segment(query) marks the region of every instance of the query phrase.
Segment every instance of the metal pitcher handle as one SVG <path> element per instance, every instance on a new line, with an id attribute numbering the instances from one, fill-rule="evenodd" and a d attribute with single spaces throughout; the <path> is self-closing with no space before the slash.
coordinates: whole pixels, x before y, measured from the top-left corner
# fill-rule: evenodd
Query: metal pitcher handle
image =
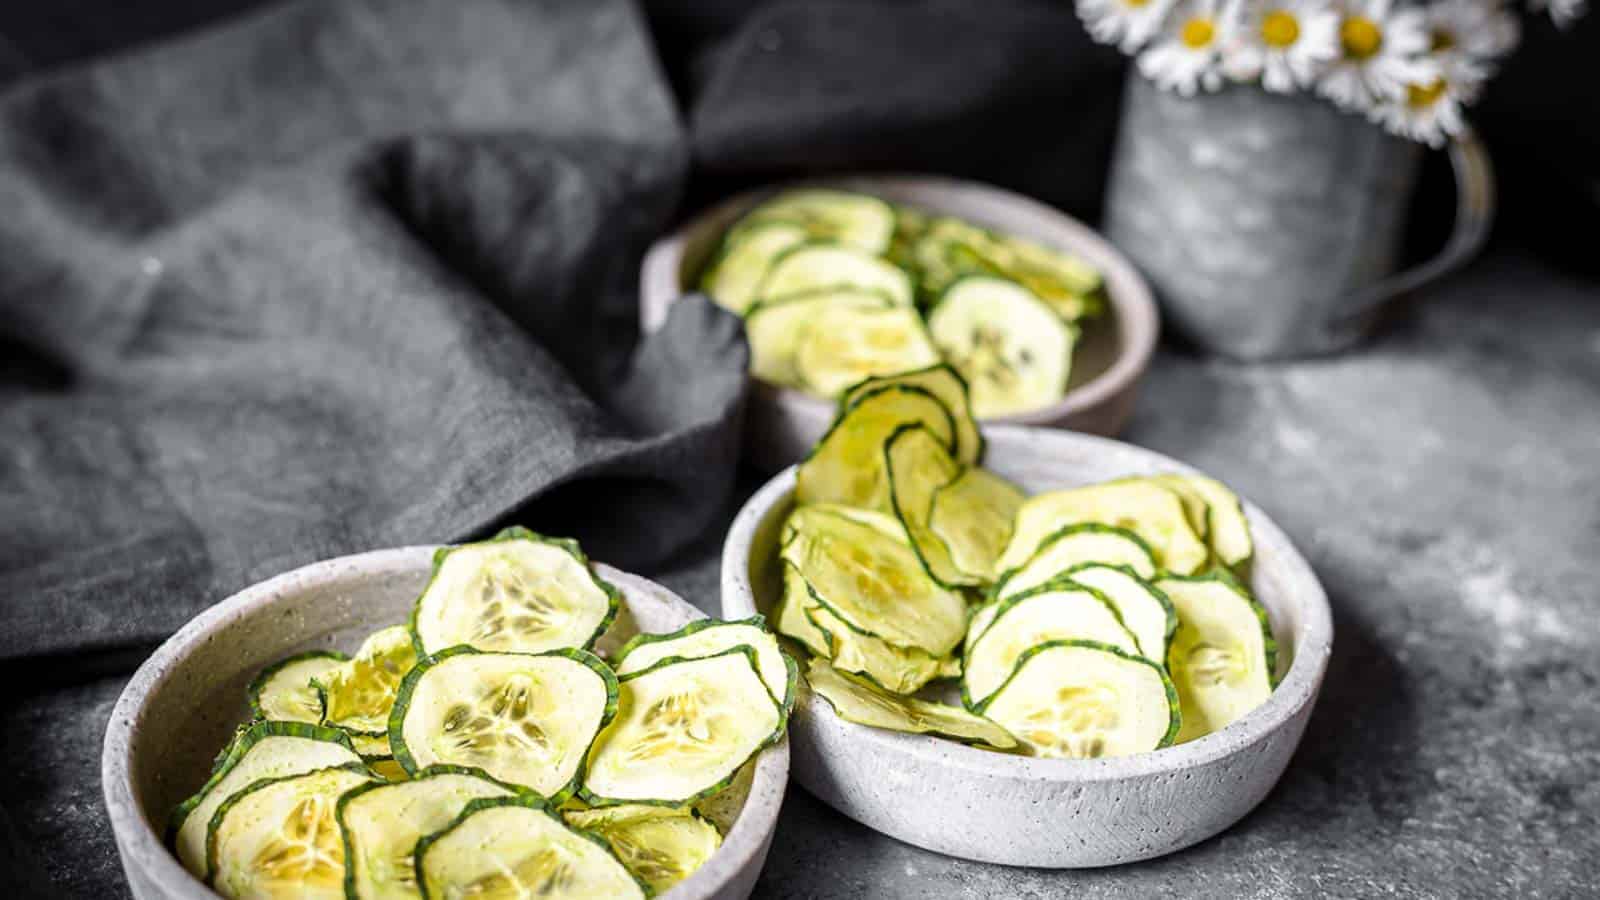
<path id="1" fill-rule="evenodd" d="M 1489 235 L 1495 213 L 1496 189 L 1492 163 L 1482 141 L 1468 125 L 1450 144 L 1448 150 L 1456 187 L 1456 211 L 1452 234 L 1438 254 L 1418 265 L 1395 274 L 1352 295 L 1328 324 L 1330 331 L 1337 333 L 1367 332 L 1380 321 L 1410 300 L 1417 289 L 1462 267 L 1478 253 Z"/>

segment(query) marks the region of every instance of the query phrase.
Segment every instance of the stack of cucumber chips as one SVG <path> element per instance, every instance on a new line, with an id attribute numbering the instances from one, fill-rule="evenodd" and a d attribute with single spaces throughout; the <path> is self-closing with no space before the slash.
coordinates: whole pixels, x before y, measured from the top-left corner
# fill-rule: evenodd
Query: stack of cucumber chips
<path id="1" fill-rule="evenodd" d="M 1266 700 L 1274 685 L 1276 649 L 1265 611 L 1244 585 L 1254 546 L 1240 502 L 1226 486 L 1205 476 L 1181 474 L 1134 477 L 1032 496 L 980 466 L 985 447 L 962 378 L 949 364 L 938 364 L 915 372 L 866 379 L 845 391 L 832 426 L 796 470 L 796 505 L 780 533 L 783 594 L 774 614 L 777 629 L 809 652 L 807 682 L 845 720 L 886 729 L 941 736 L 989 749 L 1058 758 L 1098 758 L 1150 751 L 1217 731 Z"/>
<path id="2" fill-rule="evenodd" d="M 929 215 L 867 195 L 828 189 L 802 189 L 782 193 L 756 207 L 730 228 L 702 278 L 701 288 L 721 305 L 745 317 L 755 376 L 831 400 L 865 377 L 921 369 L 945 359 L 971 384 L 971 406 L 978 417 L 1005 415 L 1053 404 L 1065 394 L 1081 323 L 1105 312 L 1102 275 L 1079 258 L 1017 237 L 998 234 L 954 218 Z"/>
<path id="3" fill-rule="evenodd" d="M 749 786 L 755 756 L 783 736 L 796 691 L 797 669 L 760 618 L 738 622 L 698 621 L 673 634 L 636 636 L 605 661 L 592 648 L 618 615 L 621 594 L 598 575 L 576 543 L 513 527 L 488 541 L 442 549 L 408 623 L 377 630 L 350 656 L 323 650 L 287 658 L 259 674 L 248 690 L 253 719 L 222 752 L 207 783 L 172 814 L 172 840 L 181 862 L 225 897 L 648 897 L 691 875 L 716 851 Z"/>

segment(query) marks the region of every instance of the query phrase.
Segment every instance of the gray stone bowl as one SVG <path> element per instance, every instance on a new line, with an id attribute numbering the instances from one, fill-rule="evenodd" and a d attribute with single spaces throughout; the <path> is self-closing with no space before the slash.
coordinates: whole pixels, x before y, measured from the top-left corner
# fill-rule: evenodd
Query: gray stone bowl
<path id="1" fill-rule="evenodd" d="M 1001 423 L 1044 425 L 1109 436 L 1119 433 L 1131 415 L 1139 382 L 1148 366 L 1159 334 L 1159 317 L 1150 288 L 1134 266 L 1099 234 L 1062 212 L 1025 196 L 977 182 L 928 175 L 860 175 L 810 179 L 740 194 L 703 213 L 651 246 L 641 270 L 641 325 L 648 332 L 662 325 L 671 302 L 697 285 L 701 273 L 726 231 L 743 213 L 775 192 L 798 186 L 821 186 L 855 191 L 949 215 L 1076 253 L 1105 274 L 1110 314 L 1088 324 L 1075 351 L 1067 394 L 1056 404 L 989 420 Z M 745 457 L 751 463 L 771 471 L 797 461 L 825 430 L 833 415 L 833 405 L 804 393 L 754 380 L 746 418 Z"/>
<path id="2" fill-rule="evenodd" d="M 1267 702 L 1221 731 L 1188 743 L 1144 754 L 1097 760 L 1054 760 L 1004 755 L 937 738 L 892 732 L 844 722 L 824 701 L 804 691 L 790 722 L 795 780 L 839 812 L 891 837 L 947 855 L 1000 864 L 1056 868 L 1102 867 L 1166 855 L 1225 830 L 1259 803 L 1281 776 L 1303 733 L 1324 675 L 1331 650 L 1332 622 L 1326 595 L 1311 569 L 1284 534 L 1258 507 L 1245 503 L 1257 548 L 1252 580 L 1255 593 L 1268 610 L 1279 649 L 1279 685 Z M 1041 429 L 1002 426 L 984 429 L 990 442 L 984 465 L 1032 493 L 1123 476 L 1193 470 L 1160 454 L 1103 438 Z M 733 524 L 722 555 L 723 615 L 734 618 L 770 610 L 780 593 L 776 554 L 780 525 L 793 506 L 794 471 L 791 467 L 773 478 L 747 502 Z"/>
<path id="3" fill-rule="evenodd" d="M 363 636 L 381 626 L 404 621 L 431 569 L 432 547 L 410 547 L 365 553 L 312 564 L 249 587 L 202 613 L 161 646 L 135 673 L 113 710 L 103 746 L 102 781 L 113 832 L 133 894 L 139 900 L 200 900 L 217 896 L 183 868 L 164 843 L 164 824 L 171 809 L 203 783 L 212 759 L 246 715 L 245 688 L 257 670 L 289 654 L 315 648 L 353 650 Z M 742 900 L 748 896 L 764 864 L 787 783 L 789 752 L 786 740 L 764 751 L 756 762 L 743 798 L 730 797 L 724 845 L 698 872 L 663 895 L 668 900 Z M 668 632 L 704 615 L 668 590 L 648 580 L 601 565 L 598 571 L 624 594 L 625 606 L 599 646 L 603 655 L 634 634 Z"/>

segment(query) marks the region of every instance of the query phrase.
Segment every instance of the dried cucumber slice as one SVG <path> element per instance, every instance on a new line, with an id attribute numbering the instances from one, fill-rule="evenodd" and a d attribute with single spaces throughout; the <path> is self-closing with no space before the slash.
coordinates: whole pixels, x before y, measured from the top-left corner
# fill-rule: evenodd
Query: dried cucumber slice
<path id="1" fill-rule="evenodd" d="M 600 735 L 590 753 L 581 798 L 593 807 L 626 803 L 683 806 L 722 790 L 750 758 L 783 735 L 786 721 L 783 708 L 772 697 L 761 678 L 755 651 L 744 645 L 698 659 L 671 658 L 621 679 L 621 697 L 616 720 Z"/>
<path id="2" fill-rule="evenodd" d="M 894 305 L 910 308 L 913 304 L 913 291 L 909 278 L 902 270 L 868 253 L 842 245 L 823 243 L 808 243 L 789 248 L 775 259 L 758 289 L 757 302 L 783 299 L 823 290 L 853 288 L 884 294 Z"/>
<path id="3" fill-rule="evenodd" d="M 929 512 L 929 527 L 949 548 L 952 561 L 958 570 L 974 575 L 984 582 L 992 581 L 996 575 L 995 564 L 1010 538 L 1016 514 L 1027 497 L 1019 488 L 1002 478 L 974 465 L 968 468 L 954 480 L 934 491 Z"/>
<path id="4" fill-rule="evenodd" d="M 978 423 L 971 411 L 966 383 L 949 363 L 942 362 L 925 368 L 896 374 L 869 378 L 849 388 L 840 399 L 839 409 L 844 410 L 854 405 L 856 401 L 878 388 L 896 385 L 914 387 L 928 392 L 941 402 L 951 414 L 955 436 L 952 451 L 957 460 L 965 464 L 974 465 L 981 461 L 985 445 Z"/>
<path id="5" fill-rule="evenodd" d="M 386 731 L 378 734 L 368 734 L 356 733 L 346 732 L 358 754 L 366 761 L 370 763 L 377 759 L 384 758 L 392 758 L 392 750 Z"/>
<path id="6" fill-rule="evenodd" d="M 963 470 L 943 444 L 921 423 L 900 426 L 884 444 L 884 467 L 889 479 L 891 507 L 904 528 L 913 549 L 929 577 L 942 586 L 951 589 L 982 584 L 982 575 L 963 571 L 956 566 L 950 547 L 928 526 L 933 498 L 938 489 L 954 481 Z"/>
<path id="7" fill-rule="evenodd" d="M 442 549 L 435 557 L 433 575 L 413 609 L 410 625 L 421 656 L 459 645 L 469 645 L 481 650 L 530 653 L 565 647 L 589 647 L 614 619 L 621 598 L 616 589 L 593 572 L 587 559 L 574 541 L 544 537 L 523 528 L 509 528 L 487 541 Z"/>
<path id="8" fill-rule="evenodd" d="M 812 690 L 826 701 L 840 718 L 861 725 L 916 734 L 930 734 L 968 743 L 984 745 L 999 750 L 1012 750 L 1018 746 L 1017 740 L 996 723 L 961 708 L 888 693 L 870 684 L 848 677 L 820 659 L 812 659 L 808 667 L 807 680 Z"/>
<path id="9" fill-rule="evenodd" d="M 1012 281 L 974 275 L 951 284 L 928 316 L 928 327 L 935 345 L 963 376 L 970 388 L 972 410 L 980 418 L 1012 414 L 1048 405 L 1060 399 L 1066 389 L 1077 331 L 1027 290 Z"/>
<path id="10" fill-rule="evenodd" d="M 337 806 L 337 819 L 343 834 L 346 865 L 346 895 L 353 900 L 409 900 L 420 897 L 413 854 L 419 839 L 448 825 L 473 800 L 514 796 L 517 791 L 474 770 L 441 765 L 417 773 L 412 781 L 359 787 L 342 796 Z"/>
<path id="11" fill-rule="evenodd" d="M 1004 727 L 1037 756 L 1061 758 L 1094 758 L 1118 756 L 1155 750 L 1171 744 L 1179 729 L 1178 697 L 1171 682 L 1160 668 L 1145 659 L 1094 641 L 1069 640 L 1047 642 L 1031 648 L 1019 659 L 1012 673 L 978 711 Z"/>
<path id="12" fill-rule="evenodd" d="M 549 898 L 553 900 L 588 900 L 592 898 L 645 898 L 648 892 L 599 837 L 567 826 L 559 815 L 535 797 L 518 797 L 478 799 L 469 803 L 452 823 L 420 840 L 416 846 L 416 877 L 425 897 L 452 900 L 456 898 Z"/>
<path id="13" fill-rule="evenodd" d="M 805 615 L 823 636 L 827 650 L 817 655 L 830 659 L 835 668 L 870 681 L 886 691 L 899 694 L 910 694 L 939 677 L 946 668 L 946 658 L 938 657 L 918 648 L 901 648 L 853 627 L 816 598 L 806 587 L 811 602 L 804 605 Z"/>
<path id="14" fill-rule="evenodd" d="M 802 387 L 802 381 L 797 364 L 798 349 L 814 323 L 823 313 L 836 309 L 888 309 L 892 302 L 882 293 L 854 288 L 840 288 L 809 293 L 783 299 L 759 302 L 749 309 L 745 324 L 746 337 L 751 351 L 751 374 L 760 379 L 781 386 Z"/>
<path id="15" fill-rule="evenodd" d="M 397 783 L 410 780 L 412 776 L 391 756 L 370 759 L 366 760 L 368 767 L 375 773 L 387 782 L 392 783 Z"/>
<path id="16" fill-rule="evenodd" d="M 712 856 L 722 843 L 722 835 L 715 825 L 694 809 L 679 809 L 641 804 L 628 804 L 598 809 L 563 811 L 563 817 L 568 825 L 599 835 L 628 870 L 658 895 L 694 873 Z"/>
<path id="17" fill-rule="evenodd" d="M 887 251 L 897 227 L 897 212 L 890 204 L 874 196 L 832 189 L 808 188 L 786 191 L 766 201 L 752 210 L 733 228 L 732 235 L 742 238 L 743 230 L 776 221 L 796 224 L 813 238 L 851 246 L 874 255 L 881 255 Z"/>
<path id="18" fill-rule="evenodd" d="M 966 626 L 966 602 L 959 593 L 946 589 L 929 577 L 911 547 L 853 519 L 802 508 L 793 515 L 804 519 L 779 555 L 798 569 L 820 602 L 858 631 L 875 636 L 900 648 L 918 648 L 936 657 L 945 655 L 959 643 Z"/>
<path id="19" fill-rule="evenodd" d="M 1051 307 L 1057 314 L 1070 321 L 1100 314 L 1105 306 L 1102 275 L 1080 258 L 1024 239 L 1000 235 L 956 219 L 941 217 L 926 223 L 912 248 L 925 294 L 937 296 L 951 283 L 964 275 L 995 275 L 1023 285 Z"/>
<path id="20" fill-rule="evenodd" d="M 1130 567 L 1094 562 L 1075 566 L 1064 571 L 1062 577 L 1097 590 L 1116 608 L 1125 625 L 1135 638 L 1141 655 L 1165 668 L 1168 648 L 1178 626 L 1177 614 L 1169 598 L 1160 589 L 1138 576 Z"/>
<path id="21" fill-rule="evenodd" d="M 695 621 L 670 634 L 638 634 L 617 651 L 613 668 L 619 678 L 649 668 L 670 657 L 699 658 L 712 655 L 740 645 L 751 647 L 756 653 L 758 670 L 765 685 L 786 712 L 792 708 L 798 672 L 793 662 L 781 649 L 775 636 L 767 630 L 765 618 L 758 615 L 747 619 L 732 621 L 709 619 Z"/>
<path id="22" fill-rule="evenodd" d="M 1088 562 L 1096 562 L 1127 566 L 1142 578 L 1152 578 L 1157 570 L 1154 555 L 1148 545 L 1136 534 L 1126 529 L 1095 523 L 1081 523 L 1063 527 L 1046 538 L 1023 564 L 1002 574 L 993 591 L 996 598 L 1000 599 L 1029 590 L 1058 576 L 1070 568 Z"/>
<path id="23" fill-rule="evenodd" d="M 344 654 L 329 650 L 314 650 L 288 657 L 261 671 L 246 689 L 253 718 L 260 720 L 291 721 L 318 724 L 322 718 L 322 699 L 311 680 L 338 666 L 348 658 Z"/>
<path id="24" fill-rule="evenodd" d="M 783 589 L 774 620 L 778 632 L 792 638 L 813 654 L 823 656 L 832 655 L 828 635 L 815 624 L 807 614 L 810 593 L 803 576 L 791 563 L 782 560 L 783 574 Z"/>
<path id="25" fill-rule="evenodd" d="M 737 314 L 744 314 L 754 301 L 756 291 L 775 258 L 783 252 L 806 241 L 809 237 L 804 227 L 789 222 L 771 221 L 759 223 L 731 233 L 701 279 L 701 289 L 720 305 Z"/>
<path id="26" fill-rule="evenodd" d="M 361 764 L 360 758 L 343 732 L 306 723 L 269 721 L 254 724 L 240 731 L 223 753 L 211 776 L 198 792 L 177 807 L 170 821 L 171 838 L 179 858 L 186 868 L 202 880 L 207 880 L 209 873 L 206 852 L 208 826 L 218 807 L 236 792 L 262 779 L 278 778 L 346 764 Z"/>
<path id="27" fill-rule="evenodd" d="M 388 720 L 400 682 L 418 660 L 409 627 L 397 625 L 376 632 L 367 638 L 352 658 L 317 677 L 315 683 L 321 699 L 324 725 L 341 728 L 354 734 L 382 736 L 386 734 Z"/>
<path id="28" fill-rule="evenodd" d="M 349 790 L 375 781 L 373 774 L 357 763 L 278 778 L 262 779 L 234 794 L 215 811 L 208 828 L 207 855 L 212 886 L 226 898 L 325 898 L 331 900 L 345 897 L 345 865 L 343 839 L 334 811 L 340 797 Z"/>
<path id="29" fill-rule="evenodd" d="M 1250 529 L 1238 496 L 1222 482 L 1206 476 L 1189 474 L 1167 474 L 1153 477 L 1154 481 L 1198 498 L 1207 508 L 1208 517 L 1207 540 L 1214 555 L 1227 566 L 1237 568 L 1245 566 L 1253 558 L 1254 548 Z"/>
<path id="30" fill-rule="evenodd" d="M 1177 739 L 1184 742 L 1219 730 L 1266 701 L 1272 691 L 1277 649 L 1264 608 L 1233 579 L 1220 571 L 1206 575 L 1186 578 L 1166 576 L 1154 584 L 1170 598 L 1180 622 L 1171 642 L 1167 662 L 1182 705 L 1183 727 Z"/>
<path id="31" fill-rule="evenodd" d="M 460 646 L 421 661 L 404 679 L 391 716 L 389 732 L 396 759 L 412 774 L 438 764 L 474 767 L 501 781 L 525 787 L 557 803 L 571 794 L 580 779 L 585 757 L 599 732 L 610 722 L 617 710 L 618 680 L 601 659 L 578 648 L 550 651 L 540 654 L 488 653 Z"/>
<path id="32" fill-rule="evenodd" d="M 796 501 L 802 504 L 832 503 L 885 512 L 890 508 L 887 476 L 883 468 L 882 446 L 898 426 L 922 422 L 954 451 L 957 428 L 951 410 L 930 391 L 909 385 L 893 384 L 871 389 L 859 396 L 839 413 L 829 429 L 796 470 Z"/>
<path id="33" fill-rule="evenodd" d="M 817 516 L 841 517 L 868 527 L 899 543 L 907 543 L 909 539 L 899 520 L 891 514 L 832 503 L 818 503 L 804 506 L 795 510 L 784 523 L 781 544 L 786 545 L 798 531 L 802 530 Z"/>
<path id="34" fill-rule="evenodd" d="M 976 710 L 1008 677 L 1021 657 L 1032 647 L 1049 641 L 1069 639 L 1090 640 L 1109 645 L 1128 653 L 1138 654 L 1138 645 L 1113 605 L 1097 590 L 1062 579 L 1004 600 L 996 606 L 989 625 L 974 641 L 964 661 L 961 686 L 963 703 Z"/>
<path id="35" fill-rule="evenodd" d="M 1209 545 L 1209 525 L 1210 518 L 1208 505 L 1205 499 L 1177 476 L 1173 475 L 1142 476 L 1120 480 L 1145 480 L 1165 487 L 1177 495 L 1192 529 L 1201 540 Z"/>
<path id="36" fill-rule="evenodd" d="M 810 320 L 796 347 L 795 369 L 802 386 L 820 396 L 833 399 L 865 378 L 926 368 L 940 360 L 919 313 L 908 306 L 876 309 L 858 306 L 834 305 L 818 311 Z"/>
<path id="37" fill-rule="evenodd" d="M 1178 496 L 1169 489 L 1149 481 L 1128 479 L 1035 495 L 1025 502 L 1019 511 L 1013 537 L 999 563 L 1002 570 L 1018 566 L 1027 561 L 1049 536 L 1064 526 L 1085 523 L 1098 523 L 1127 529 L 1142 539 L 1151 549 L 1157 566 L 1178 574 L 1191 574 L 1204 566 L 1209 558 L 1209 549 L 1192 528 Z"/>

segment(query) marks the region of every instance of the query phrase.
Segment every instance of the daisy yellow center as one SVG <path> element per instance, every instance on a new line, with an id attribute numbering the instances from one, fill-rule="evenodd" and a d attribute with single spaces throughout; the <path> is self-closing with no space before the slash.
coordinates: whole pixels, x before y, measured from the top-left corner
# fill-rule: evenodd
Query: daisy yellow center
<path id="1" fill-rule="evenodd" d="M 1366 60 L 1376 55 L 1382 47 L 1383 41 L 1382 31 L 1378 24 L 1364 16 L 1347 16 L 1342 22 L 1340 28 L 1341 45 L 1346 56 L 1358 60 Z"/>
<path id="2" fill-rule="evenodd" d="M 1198 17 L 1190 19 L 1184 23 L 1180 33 L 1180 38 L 1183 44 L 1191 48 L 1198 49 L 1207 47 L 1211 44 L 1215 36 L 1215 28 L 1211 19 Z"/>
<path id="3" fill-rule="evenodd" d="M 1286 48 L 1293 45 L 1299 39 L 1300 29 L 1297 20 L 1293 14 L 1283 10 L 1271 10 L 1263 17 L 1261 23 L 1261 38 L 1267 46 L 1275 48 Z"/>
<path id="4" fill-rule="evenodd" d="M 1454 49 L 1458 43 L 1453 32 L 1444 28 L 1436 28 L 1431 35 L 1430 49 L 1434 52 L 1442 52 Z"/>
<path id="5" fill-rule="evenodd" d="M 1407 89 L 1407 102 L 1410 107 L 1417 109 L 1427 108 L 1439 101 L 1446 91 L 1447 85 L 1444 79 L 1440 78 L 1425 84 L 1408 84 Z"/>

